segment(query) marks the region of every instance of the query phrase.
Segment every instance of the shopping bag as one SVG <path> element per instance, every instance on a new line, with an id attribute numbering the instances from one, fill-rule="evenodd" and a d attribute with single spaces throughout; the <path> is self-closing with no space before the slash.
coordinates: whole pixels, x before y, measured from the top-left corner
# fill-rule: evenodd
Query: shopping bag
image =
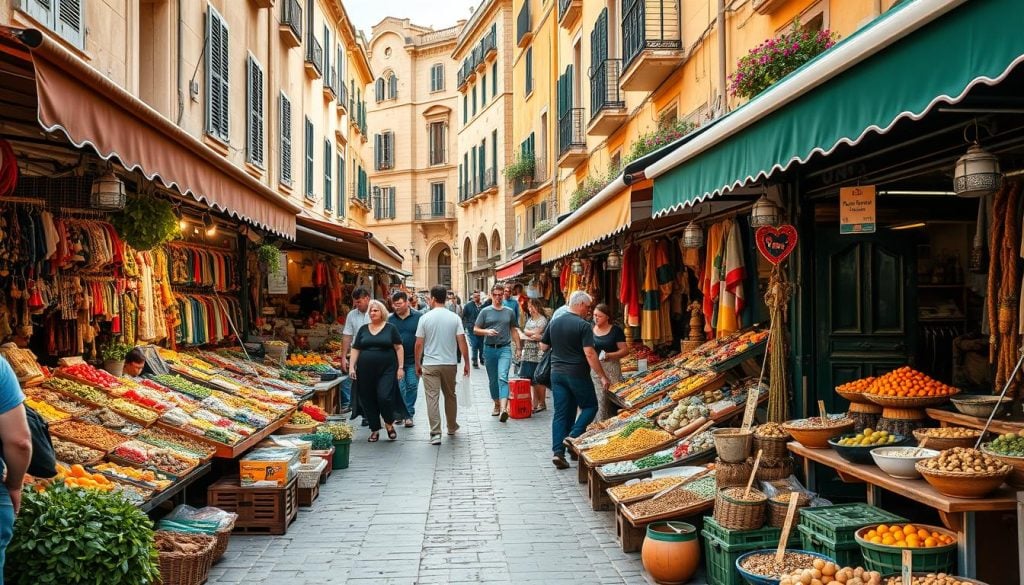
<path id="1" fill-rule="evenodd" d="M 460 407 L 468 408 L 472 406 L 472 396 L 470 378 L 469 376 L 459 376 L 457 383 L 456 390 L 457 402 Z"/>
<path id="2" fill-rule="evenodd" d="M 551 387 L 551 351 L 547 351 L 541 358 L 534 372 L 533 380 L 534 384 Z"/>

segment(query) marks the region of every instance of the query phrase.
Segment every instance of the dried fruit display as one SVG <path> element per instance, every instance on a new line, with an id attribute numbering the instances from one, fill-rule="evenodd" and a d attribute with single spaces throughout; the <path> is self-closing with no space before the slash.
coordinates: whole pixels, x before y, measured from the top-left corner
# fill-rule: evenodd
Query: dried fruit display
<path id="1" fill-rule="evenodd" d="M 647 495 L 653 495 L 669 487 L 683 482 L 687 478 L 680 476 L 668 476 L 668 477 L 644 479 L 636 483 L 620 485 L 608 488 L 608 493 L 619 500 L 624 500 Z"/>
<path id="2" fill-rule="evenodd" d="M 35 400 L 46 403 L 73 416 L 78 416 L 88 412 L 93 408 L 65 395 L 43 387 L 29 388 L 25 392 L 26 396 Z"/>
<path id="3" fill-rule="evenodd" d="M 107 452 L 127 440 L 125 436 L 96 425 L 76 420 L 69 420 L 50 426 L 51 434 L 80 444 Z"/>
<path id="4" fill-rule="evenodd" d="M 968 580 L 943 573 L 930 573 L 925 575 L 916 575 L 912 576 L 911 581 L 908 585 L 974 585 L 978 582 Z M 883 585 L 903 585 L 902 575 L 901 576 L 888 577 L 883 583 Z"/>
<path id="5" fill-rule="evenodd" d="M 77 444 L 70 441 L 63 440 L 57 437 L 51 437 L 56 457 L 57 460 L 68 464 L 86 464 L 97 461 L 103 457 L 104 452 Z"/>
<path id="6" fill-rule="evenodd" d="M 108 462 L 94 466 L 93 470 L 109 475 L 137 482 L 143 482 L 158 492 L 169 487 L 175 482 L 167 475 L 148 469 L 140 469 Z"/>
<path id="7" fill-rule="evenodd" d="M 52 377 L 46 380 L 42 385 L 46 388 L 74 396 L 90 403 L 101 405 L 107 405 L 112 400 L 106 393 L 94 387 L 69 379 Z"/>
<path id="8" fill-rule="evenodd" d="M 675 390 L 670 393 L 670 398 L 677 401 L 685 398 L 697 391 L 701 387 L 706 385 L 716 378 L 718 374 L 711 372 L 703 372 L 687 378 L 677 384 Z"/>
<path id="9" fill-rule="evenodd" d="M 47 403 L 27 397 L 25 401 L 25 404 L 35 410 L 46 422 L 50 423 L 68 419 L 71 415 Z"/>
<path id="10" fill-rule="evenodd" d="M 110 409 L 132 419 L 142 421 L 148 424 L 156 421 L 159 417 L 158 413 L 122 398 L 116 398 L 109 405 Z"/>
<path id="11" fill-rule="evenodd" d="M 85 489 L 90 489 L 109 492 L 114 490 L 116 484 L 101 474 L 97 473 L 90 473 L 81 465 L 77 464 L 69 465 L 57 464 L 57 475 L 54 481 L 62 481 L 66 487 Z"/>
<path id="12" fill-rule="evenodd" d="M 81 417 L 83 421 L 98 425 L 124 435 L 129 436 L 137 434 L 143 427 L 124 418 L 124 417 L 108 408 L 100 408 L 93 412 Z"/>
<path id="13" fill-rule="evenodd" d="M 976 438 L 981 435 L 981 431 L 976 429 L 967 428 L 953 427 L 926 428 L 917 430 L 917 434 L 933 438 Z"/>

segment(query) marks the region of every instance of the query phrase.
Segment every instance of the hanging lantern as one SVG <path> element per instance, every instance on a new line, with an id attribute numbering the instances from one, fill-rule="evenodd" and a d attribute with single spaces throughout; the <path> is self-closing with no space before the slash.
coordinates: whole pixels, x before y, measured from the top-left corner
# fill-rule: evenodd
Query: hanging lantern
<path id="1" fill-rule="evenodd" d="M 203 218 L 203 223 L 206 230 L 206 235 L 213 237 L 217 232 L 217 226 L 212 217 L 210 213 L 207 212 Z"/>
<path id="2" fill-rule="evenodd" d="M 583 266 L 581 262 L 577 259 L 572 261 L 571 268 L 571 273 L 578 275 L 583 274 Z"/>
<path id="3" fill-rule="evenodd" d="M 762 195 L 753 206 L 751 213 L 751 227 L 777 226 L 780 222 L 780 208 L 765 195 Z"/>
<path id="4" fill-rule="evenodd" d="M 605 266 L 607 270 L 614 271 L 620 270 L 622 265 L 622 258 L 618 252 L 618 251 L 613 249 L 608 255 L 607 257 Z"/>
<path id="5" fill-rule="evenodd" d="M 998 158 L 981 147 L 976 140 L 968 149 L 967 153 L 957 160 L 954 171 L 954 184 L 953 189 L 957 196 L 968 198 L 982 197 L 996 191 L 999 187 L 1002 178 Z"/>
<path id="6" fill-rule="evenodd" d="M 124 209 L 126 202 L 126 196 L 124 184 L 113 171 L 109 171 L 94 180 L 91 187 L 90 198 L 90 204 L 93 209 L 102 210 L 120 210 Z"/>
<path id="7" fill-rule="evenodd" d="M 689 224 L 685 228 L 682 235 L 682 243 L 685 248 L 700 248 L 704 246 L 704 232 L 702 228 L 691 220 Z"/>
<path id="8" fill-rule="evenodd" d="M 552 278 L 557 279 L 559 278 L 561 274 L 561 270 L 560 265 L 559 263 L 555 263 L 552 268 L 550 273 Z"/>

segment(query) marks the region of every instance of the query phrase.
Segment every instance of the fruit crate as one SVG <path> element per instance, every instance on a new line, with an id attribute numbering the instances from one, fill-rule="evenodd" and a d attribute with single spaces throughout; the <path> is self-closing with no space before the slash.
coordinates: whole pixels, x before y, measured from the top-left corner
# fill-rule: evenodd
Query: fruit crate
<path id="1" fill-rule="evenodd" d="M 766 528 L 750 531 L 733 531 L 720 527 L 711 516 L 705 518 L 703 533 L 705 544 L 705 577 L 709 585 L 744 585 L 745 581 L 736 568 L 736 560 L 745 553 L 766 548 L 774 549 L 778 544 L 781 530 L 776 528 Z M 787 544 L 787 548 L 798 548 L 799 539 L 796 533 L 792 532 Z M 723 534 L 734 542 L 731 544 L 719 538 L 718 534 Z"/>
<path id="2" fill-rule="evenodd" d="M 798 528 L 819 539 L 840 546 L 844 546 L 850 543 L 856 543 L 854 534 L 862 527 L 875 524 L 907 523 L 906 519 L 877 507 L 864 503 L 853 503 L 828 506 L 801 508 Z"/>
<path id="3" fill-rule="evenodd" d="M 293 478 L 283 487 L 241 487 L 238 475 L 220 479 L 208 488 L 207 499 L 209 506 L 238 514 L 235 526 L 235 532 L 246 533 L 280 535 L 285 534 L 289 525 L 295 520 L 298 511 L 297 492 L 297 478 Z"/>

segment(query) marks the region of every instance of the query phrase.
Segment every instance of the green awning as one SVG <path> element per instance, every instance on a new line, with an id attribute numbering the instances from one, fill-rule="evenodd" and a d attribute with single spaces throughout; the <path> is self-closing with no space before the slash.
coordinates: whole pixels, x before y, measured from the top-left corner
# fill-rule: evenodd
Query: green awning
<path id="1" fill-rule="evenodd" d="M 909 0 L 892 9 L 721 120 L 716 126 L 647 168 L 647 176 L 655 179 L 653 211 L 658 216 L 763 178 L 796 163 L 806 162 L 814 153 L 828 154 L 841 144 L 855 144 L 870 133 L 885 133 L 903 118 L 919 119 L 938 104 L 959 102 L 976 84 L 992 85 L 1002 80 L 1024 57 L 1024 11 L 1019 0 Z"/>

